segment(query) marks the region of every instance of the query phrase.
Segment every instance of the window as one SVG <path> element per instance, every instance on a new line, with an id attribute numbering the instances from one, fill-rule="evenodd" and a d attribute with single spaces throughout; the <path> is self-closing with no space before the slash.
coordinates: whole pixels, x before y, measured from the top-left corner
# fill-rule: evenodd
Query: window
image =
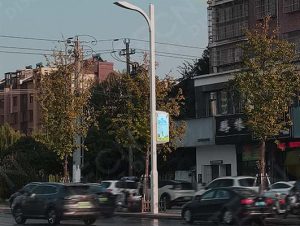
<path id="1" fill-rule="evenodd" d="M 111 184 L 111 182 L 102 182 L 101 185 L 102 186 L 105 188 L 108 188 Z"/>
<path id="2" fill-rule="evenodd" d="M 57 193 L 57 188 L 54 186 L 46 186 L 45 190 L 45 194 L 53 194 Z"/>
<path id="3" fill-rule="evenodd" d="M 17 106 L 17 96 L 13 97 L 13 105 L 14 107 Z"/>
<path id="4" fill-rule="evenodd" d="M 215 191 L 209 191 L 207 192 L 202 195 L 202 200 L 206 200 L 213 199 L 215 195 Z"/>
<path id="5" fill-rule="evenodd" d="M 226 166 L 226 176 L 231 176 L 231 164 L 226 164 L 225 168 Z"/>
<path id="6" fill-rule="evenodd" d="M 240 179 L 239 181 L 239 185 L 243 187 L 253 187 L 254 185 L 255 179 L 251 178 L 246 178 L 244 179 Z"/>
<path id="7" fill-rule="evenodd" d="M 32 194 L 33 193 L 37 195 L 39 195 L 46 194 L 47 190 L 47 187 L 49 186 L 44 186 L 40 185 L 42 186 L 38 186 L 32 190 Z"/>
<path id="8" fill-rule="evenodd" d="M 137 189 L 138 185 L 138 183 L 136 182 L 132 182 L 120 181 L 116 183 L 116 187 L 118 188 L 131 189 Z"/>
<path id="9" fill-rule="evenodd" d="M 30 94 L 29 102 L 32 103 L 33 103 L 33 94 Z"/>
<path id="10" fill-rule="evenodd" d="M 256 17 L 257 19 L 261 19 L 267 16 L 275 16 L 276 14 L 277 4 L 277 0 L 256 0 L 255 3 L 256 13 Z"/>
<path id="11" fill-rule="evenodd" d="M 67 196 L 70 195 L 86 195 L 88 193 L 89 187 L 90 186 L 84 186 L 86 185 L 81 186 L 77 185 L 79 186 L 65 186 L 65 192 Z"/>
<path id="12" fill-rule="evenodd" d="M 13 124 L 17 124 L 18 118 L 18 113 L 16 112 L 14 113 L 12 113 L 11 116 L 11 123 Z"/>
<path id="13" fill-rule="evenodd" d="M 218 187 L 232 187 L 234 184 L 233 179 L 220 179 L 219 182 Z"/>
<path id="14" fill-rule="evenodd" d="M 220 180 L 216 180 L 212 182 L 206 187 L 209 189 L 213 188 L 218 187 L 219 181 Z"/>
<path id="15" fill-rule="evenodd" d="M 0 108 L 4 108 L 4 99 L 0 99 Z"/>
<path id="16" fill-rule="evenodd" d="M 33 110 L 29 110 L 29 122 L 33 122 Z"/>
<path id="17" fill-rule="evenodd" d="M 216 193 L 216 194 L 215 198 L 218 199 L 230 199 L 230 195 L 229 191 L 223 190 L 218 190 Z"/>
<path id="18" fill-rule="evenodd" d="M 288 185 L 283 183 L 277 183 L 271 186 L 273 187 L 270 188 L 275 189 L 283 189 L 292 187 Z"/>
<path id="19" fill-rule="evenodd" d="M 4 116 L 2 115 L 0 115 L 0 124 L 4 124 Z"/>
<path id="20" fill-rule="evenodd" d="M 300 0 L 284 0 L 284 13 L 288 13 L 300 10 Z"/>

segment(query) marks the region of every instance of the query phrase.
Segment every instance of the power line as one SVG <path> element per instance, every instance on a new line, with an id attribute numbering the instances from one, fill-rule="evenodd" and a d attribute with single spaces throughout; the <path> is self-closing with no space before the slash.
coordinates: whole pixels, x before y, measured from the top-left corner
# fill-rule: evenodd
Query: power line
<path id="1" fill-rule="evenodd" d="M 33 55 L 40 55 L 44 56 L 47 55 L 51 56 L 53 54 L 45 53 L 41 53 L 27 52 L 12 51 L 4 51 L 0 50 L 0 53 L 5 53 L 14 54 L 18 54 Z"/>
<path id="2" fill-rule="evenodd" d="M 182 54 L 171 52 L 156 51 L 155 50 L 156 53 L 161 54 L 175 55 L 179 56 L 183 56 L 190 57 L 199 58 L 199 56 L 192 55 Z M 138 50 L 146 51 L 149 52 L 149 50 L 136 48 Z"/>
<path id="3" fill-rule="evenodd" d="M 0 38 L 5 38 L 20 39 L 28 40 L 43 41 L 59 42 L 64 42 L 64 40 L 52 39 L 42 38 L 28 37 L 20 36 L 4 35 L 0 35 Z"/>
<path id="4" fill-rule="evenodd" d="M 156 53 L 155 55 L 158 56 L 166 57 L 170 58 L 181 59 L 189 60 L 193 60 L 196 59 L 191 57 L 187 57 L 181 56 L 183 57 L 179 56 L 175 56 L 163 54 Z M 136 53 L 144 53 L 144 51 L 139 51 Z"/>
<path id="5" fill-rule="evenodd" d="M 179 44 L 173 43 L 159 42 L 155 42 L 155 43 L 163 45 L 175 46 L 180 47 L 186 48 L 197 49 L 206 49 L 206 48 L 194 46 Z M 133 38 L 130 40 L 133 40 L 143 42 L 149 43 L 149 41 L 147 40 L 145 40 Z"/>
<path id="6" fill-rule="evenodd" d="M 15 49 L 25 50 L 29 50 L 44 51 L 50 51 L 52 52 L 56 50 L 45 49 L 37 48 L 29 48 L 23 47 L 9 46 L 1 46 L 0 44 L 0 48 Z"/>

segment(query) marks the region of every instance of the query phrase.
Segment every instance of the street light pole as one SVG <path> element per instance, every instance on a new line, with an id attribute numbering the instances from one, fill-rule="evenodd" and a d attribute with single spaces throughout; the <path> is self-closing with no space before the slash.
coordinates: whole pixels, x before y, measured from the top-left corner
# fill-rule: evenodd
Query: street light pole
<path id="1" fill-rule="evenodd" d="M 155 64 L 155 20 L 154 5 L 150 3 L 149 10 L 149 16 L 140 8 L 125 1 L 119 1 L 114 3 L 115 4 L 120 7 L 135 11 L 141 14 L 146 20 L 149 27 L 150 51 L 150 68 L 149 72 L 150 76 L 150 104 L 151 138 L 151 211 L 154 215 L 158 213 L 158 183 L 157 160 L 157 148 L 156 133 L 157 135 L 156 128 L 156 87 Z"/>

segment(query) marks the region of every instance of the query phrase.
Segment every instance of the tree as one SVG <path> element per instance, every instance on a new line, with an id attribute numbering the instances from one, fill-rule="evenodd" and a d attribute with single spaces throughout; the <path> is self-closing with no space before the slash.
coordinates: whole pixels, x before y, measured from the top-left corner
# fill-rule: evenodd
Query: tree
<path id="1" fill-rule="evenodd" d="M 21 136 L 20 132 L 16 131 L 12 128 L 8 125 L 10 124 L 5 123 L 5 124 L 0 126 L 0 151 L 7 149 L 8 147 L 12 145 L 19 140 Z"/>
<path id="2" fill-rule="evenodd" d="M 36 137 L 45 144 L 46 144 L 48 148 L 56 152 L 64 164 L 64 179 L 68 178 L 68 159 L 76 148 L 82 144 L 75 144 L 75 136 L 78 135 L 85 138 L 87 132 L 93 121 L 93 117 L 92 108 L 87 108 L 87 104 L 90 98 L 90 92 L 91 80 L 88 80 L 83 74 L 83 68 L 78 66 L 74 59 L 63 52 L 54 53 L 53 61 L 48 63 L 53 67 L 49 74 L 45 74 L 41 73 L 38 85 L 38 94 L 41 113 L 42 129 L 41 133 Z"/>
<path id="3" fill-rule="evenodd" d="M 203 51 L 202 56 L 200 59 L 194 59 L 192 63 L 185 61 L 182 66 L 179 67 L 179 72 L 182 76 L 182 80 L 189 79 L 187 78 L 192 78 L 196 76 L 207 74 L 209 73 L 209 52 L 208 47 Z"/>
<path id="4" fill-rule="evenodd" d="M 246 35 L 247 41 L 241 46 L 243 51 L 243 63 L 244 67 L 242 71 L 236 74 L 233 83 L 244 102 L 244 112 L 247 117 L 247 124 L 251 129 L 256 139 L 259 140 L 261 145 L 260 164 L 261 186 L 260 191 L 262 192 L 265 187 L 265 178 L 266 174 L 265 163 L 265 145 L 268 138 L 276 138 L 282 130 L 287 129 L 291 124 L 289 114 L 289 109 L 300 87 L 300 77 L 293 62 L 295 59 L 295 52 L 293 44 L 287 41 L 279 39 L 277 31 L 270 28 L 270 17 L 263 19 L 263 22 L 258 24 L 254 30 L 250 31 L 246 31 Z"/>
<path id="5" fill-rule="evenodd" d="M 102 136 L 103 142 L 117 142 L 123 150 L 129 151 L 129 149 L 133 149 L 136 156 L 140 153 L 145 155 L 150 145 L 150 98 L 150 93 L 149 78 L 147 71 L 143 70 L 135 77 L 125 74 L 114 74 L 108 77 L 107 80 L 98 85 L 93 92 L 92 105 L 94 106 L 98 116 L 98 126 Z M 167 77 L 161 80 L 156 79 L 157 110 L 167 111 L 170 115 L 170 143 L 159 146 L 159 152 L 165 155 L 172 151 L 176 146 L 178 139 L 181 139 L 184 133 L 185 125 L 183 122 L 175 122 L 175 118 L 179 115 L 180 109 L 184 99 L 180 90 L 175 93 L 174 87 L 176 83 L 173 79 Z"/>

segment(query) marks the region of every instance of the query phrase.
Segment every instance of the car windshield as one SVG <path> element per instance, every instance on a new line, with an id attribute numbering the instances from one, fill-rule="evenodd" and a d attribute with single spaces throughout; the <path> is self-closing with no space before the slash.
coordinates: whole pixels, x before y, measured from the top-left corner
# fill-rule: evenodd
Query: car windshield
<path id="1" fill-rule="evenodd" d="M 38 185 L 36 184 L 29 184 L 25 186 L 22 190 L 25 192 L 29 192 L 30 191 Z"/>
<path id="2" fill-rule="evenodd" d="M 136 189 L 138 188 L 138 184 L 137 182 L 129 181 L 121 181 L 117 182 L 116 186 L 117 188 L 132 189 Z"/>
<path id="3" fill-rule="evenodd" d="M 245 187 L 253 187 L 255 182 L 255 179 L 251 178 L 245 178 L 243 179 L 239 179 L 239 182 L 240 186 Z"/>
<path id="4" fill-rule="evenodd" d="M 74 195 L 84 195 L 88 194 L 89 186 L 84 186 L 86 185 L 80 186 L 76 185 L 78 186 L 65 186 L 65 191 L 67 196 Z"/>
<path id="5" fill-rule="evenodd" d="M 88 190 L 89 192 L 94 194 L 95 193 L 102 193 L 106 192 L 106 188 L 102 187 L 104 186 L 98 185 L 90 185 L 89 189 Z"/>
<path id="6" fill-rule="evenodd" d="M 296 185 L 294 185 L 297 190 L 300 190 L 300 181 L 298 181 L 294 184 Z"/>
<path id="7" fill-rule="evenodd" d="M 101 186 L 105 188 L 108 188 L 111 184 L 111 182 L 105 182 L 105 181 L 101 183 Z"/>

